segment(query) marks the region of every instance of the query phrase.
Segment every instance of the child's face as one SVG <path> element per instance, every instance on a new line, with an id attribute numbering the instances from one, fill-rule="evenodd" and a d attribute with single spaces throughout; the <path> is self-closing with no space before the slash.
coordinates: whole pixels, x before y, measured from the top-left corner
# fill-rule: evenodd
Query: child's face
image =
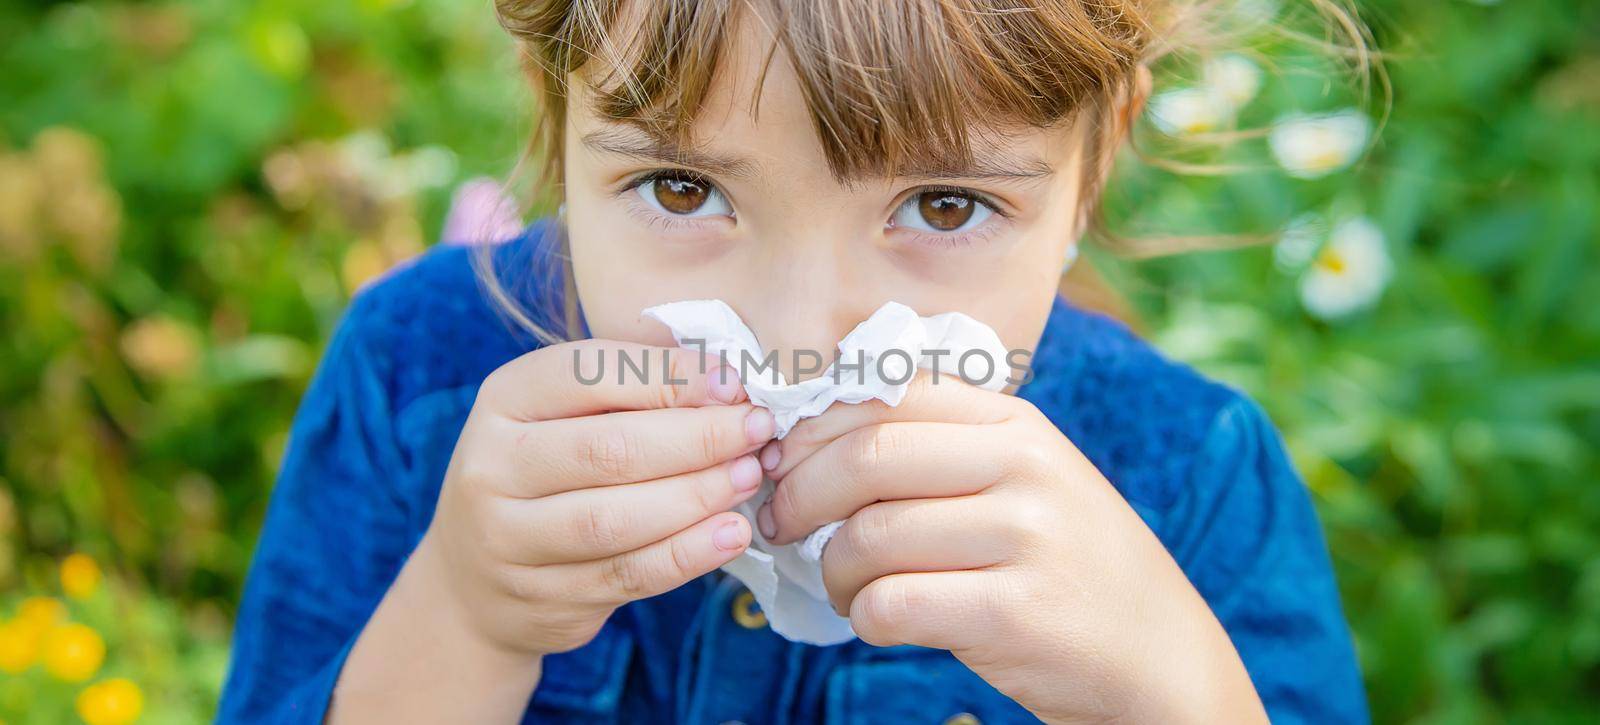
<path id="1" fill-rule="evenodd" d="M 999 142 L 975 140 L 974 155 L 986 168 L 954 176 L 899 177 L 844 185 L 831 175 L 794 74 L 780 51 L 774 58 L 761 92 L 758 118 L 752 116 L 753 92 L 772 36 L 749 21 L 740 26 L 693 131 L 699 145 L 673 164 L 672 151 L 654 146 L 646 135 L 628 126 L 601 120 L 590 108 L 588 86 L 573 78 L 567 123 L 565 199 L 574 273 L 586 320 L 594 337 L 672 345 L 663 327 L 638 315 L 648 305 L 686 299 L 720 298 L 730 304 L 781 362 L 799 348 L 831 355 L 836 342 L 886 301 L 899 301 L 926 315 L 960 310 L 995 328 L 1009 349 L 1034 347 L 1043 328 L 1075 230 L 1082 147 L 1079 129 L 1035 130 Z"/>

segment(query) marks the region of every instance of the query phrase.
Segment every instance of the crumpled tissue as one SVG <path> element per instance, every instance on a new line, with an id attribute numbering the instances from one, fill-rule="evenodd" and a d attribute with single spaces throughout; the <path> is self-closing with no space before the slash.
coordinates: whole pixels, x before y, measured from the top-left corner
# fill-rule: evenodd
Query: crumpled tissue
<path id="1" fill-rule="evenodd" d="M 958 311 L 923 318 L 906 305 L 888 301 L 838 343 L 838 358 L 817 377 L 789 385 L 775 367 L 763 368 L 762 346 L 738 315 L 722 300 L 688 300 L 649 307 L 641 314 L 669 327 L 678 344 L 720 357 L 740 373 L 751 403 L 770 409 L 776 422 L 776 437 L 781 439 L 803 418 L 819 415 L 835 402 L 853 404 L 878 399 L 891 406 L 899 405 L 914 373 L 907 364 L 956 374 L 963 354 L 981 350 L 988 358 L 977 357 L 959 369 L 971 383 L 988 390 L 1002 390 L 1011 374 L 1004 346 L 992 328 Z M 824 546 L 843 522 L 826 524 L 800 542 L 779 546 L 768 543 L 757 530 L 752 530 L 752 545 L 721 568 L 749 587 L 772 629 L 789 640 L 819 645 L 839 644 L 855 637 L 848 618 L 834 613 L 824 586 L 820 562 Z M 766 479 L 756 494 L 734 509 L 754 523 L 757 510 L 773 494 L 774 484 Z"/>

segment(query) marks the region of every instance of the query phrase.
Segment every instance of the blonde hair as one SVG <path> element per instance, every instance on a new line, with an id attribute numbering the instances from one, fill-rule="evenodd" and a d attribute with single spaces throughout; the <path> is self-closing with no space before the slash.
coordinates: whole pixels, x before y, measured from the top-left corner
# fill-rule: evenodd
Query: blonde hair
<path id="1" fill-rule="evenodd" d="M 542 160 L 543 192 L 560 188 L 569 75 L 604 66 L 592 79 L 595 113 L 608 120 L 633 125 L 663 144 L 689 146 L 692 123 L 709 90 L 737 15 L 745 8 L 767 23 L 796 75 L 831 172 L 840 180 L 891 175 L 907 161 L 937 158 L 959 165 L 969 161 L 973 134 L 1087 123 L 1079 214 L 1106 240 L 1096 209 L 1111 156 L 1106 147 L 1133 119 L 1108 117 L 1135 88 L 1140 70 L 1182 50 L 1204 53 L 1226 43 L 1242 22 L 1230 1 L 1202 0 L 652 0 L 494 0 L 499 21 L 517 43 L 523 67 L 538 99 L 537 123 L 522 161 Z M 484 288 L 514 322 L 547 343 L 569 338 L 576 331 L 577 315 L 569 265 L 560 260 L 565 306 L 560 312 L 524 310 L 506 290 L 482 253 Z M 1368 71 L 1367 33 L 1343 0 L 1306 0 L 1343 38 L 1317 41 Z M 560 241 L 550 253 L 565 257 L 564 224 Z M 612 32 L 624 19 L 629 33 Z"/>

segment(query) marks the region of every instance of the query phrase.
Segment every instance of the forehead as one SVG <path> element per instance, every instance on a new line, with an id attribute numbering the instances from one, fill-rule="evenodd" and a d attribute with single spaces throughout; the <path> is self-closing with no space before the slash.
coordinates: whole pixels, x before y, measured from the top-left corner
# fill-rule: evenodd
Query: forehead
<path id="1" fill-rule="evenodd" d="M 930 69 L 928 74 L 878 73 L 876 82 L 852 85 L 829 60 L 795 47 L 797 33 L 754 5 L 731 3 L 730 14 L 697 32 L 662 35 L 650 17 L 651 3 L 629 3 L 619 14 L 613 27 L 631 30 L 614 36 L 609 52 L 595 55 L 569 79 L 569 113 L 583 128 L 579 138 L 637 150 L 650 147 L 688 156 L 735 150 L 795 153 L 798 145 L 826 163 L 835 180 L 847 183 L 897 176 L 992 177 L 1048 175 L 1078 148 L 1073 113 L 1047 121 L 1004 112 L 1004 104 L 990 104 L 986 113 L 976 108 L 979 77 L 946 69 Z M 684 55 L 700 59 L 700 66 L 687 66 Z M 700 47 L 684 51 L 683 42 L 699 43 Z M 668 46 L 679 48 L 673 54 L 657 55 Z"/>

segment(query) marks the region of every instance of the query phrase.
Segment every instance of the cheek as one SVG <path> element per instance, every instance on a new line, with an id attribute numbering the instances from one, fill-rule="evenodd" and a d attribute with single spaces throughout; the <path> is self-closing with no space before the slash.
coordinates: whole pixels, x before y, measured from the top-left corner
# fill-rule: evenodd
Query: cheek
<path id="1" fill-rule="evenodd" d="M 1069 213 L 1062 218 L 1062 222 L 1043 224 L 1032 232 L 1024 247 L 1025 251 L 1024 257 L 1012 271 L 1013 283 L 1034 290 L 1045 288 L 1054 290 L 1058 287 L 1065 272 L 1069 253 L 1077 242 L 1072 233 L 1070 222 L 1073 216 Z"/>
<path id="2" fill-rule="evenodd" d="M 640 319 L 640 311 L 662 299 L 661 295 L 666 293 L 664 276 L 651 270 L 648 264 L 639 262 L 637 256 L 625 254 L 631 232 L 621 223 L 604 215 L 586 214 L 581 206 L 576 208 L 568 204 L 568 240 L 574 280 L 585 322 L 594 337 L 671 347 L 673 340 L 659 326 Z"/>
<path id="3" fill-rule="evenodd" d="M 941 299 L 930 300 L 931 305 L 917 308 L 924 314 L 949 310 L 961 311 L 994 328 L 1006 350 L 1033 350 L 1037 345 L 1059 290 L 1061 261 L 1058 256 L 1065 246 L 1057 243 L 1054 237 L 1042 235 L 1038 238 L 1023 240 L 1003 264 L 989 269 L 979 278 L 972 279 L 960 294 L 947 294 Z M 1007 360 L 1001 364 L 1008 365 L 1014 362 L 1025 365 L 1031 360 L 1031 355 Z"/>
<path id="4" fill-rule="evenodd" d="M 723 258 L 707 264 L 685 264 L 660 251 L 663 242 L 625 216 L 611 213 L 581 214 L 569 205 L 568 235 L 573 274 L 584 319 L 593 337 L 671 347 L 676 343 L 661 324 L 641 318 L 640 312 L 653 305 L 689 299 L 721 298 L 733 302 L 744 296 L 738 280 L 750 277 L 749 271 L 736 268 L 736 259 Z"/>
<path id="5" fill-rule="evenodd" d="M 893 290 L 883 290 L 889 297 L 910 305 L 923 314 L 959 310 L 995 328 L 1008 347 L 1032 347 L 1059 287 L 1066 244 L 1061 241 L 1063 235 L 1052 225 L 1025 229 L 1003 257 L 988 259 L 969 259 L 959 265 L 963 272 L 946 279 L 912 278 L 906 276 L 896 281 Z M 894 275 L 886 273 L 879 278 L 893 279 Z"/>
<path id="6" fill-rule="evenodd" d="M 1026 260 L 1021 260 L 1005 273 L 1008 278 L 1003 284 L 1012 294 L 1007 313 L 997 318 L 995 326 L 1008 349 L 1031 349 L 1035 347 L 1047 321 L 1055 300 L 1060 293 L 1064 257 L 1068 244 L 1061 241 L 1066 235 L 1061 230 L 1051 230 L 1027 245 L 1028 253 Z"/>

